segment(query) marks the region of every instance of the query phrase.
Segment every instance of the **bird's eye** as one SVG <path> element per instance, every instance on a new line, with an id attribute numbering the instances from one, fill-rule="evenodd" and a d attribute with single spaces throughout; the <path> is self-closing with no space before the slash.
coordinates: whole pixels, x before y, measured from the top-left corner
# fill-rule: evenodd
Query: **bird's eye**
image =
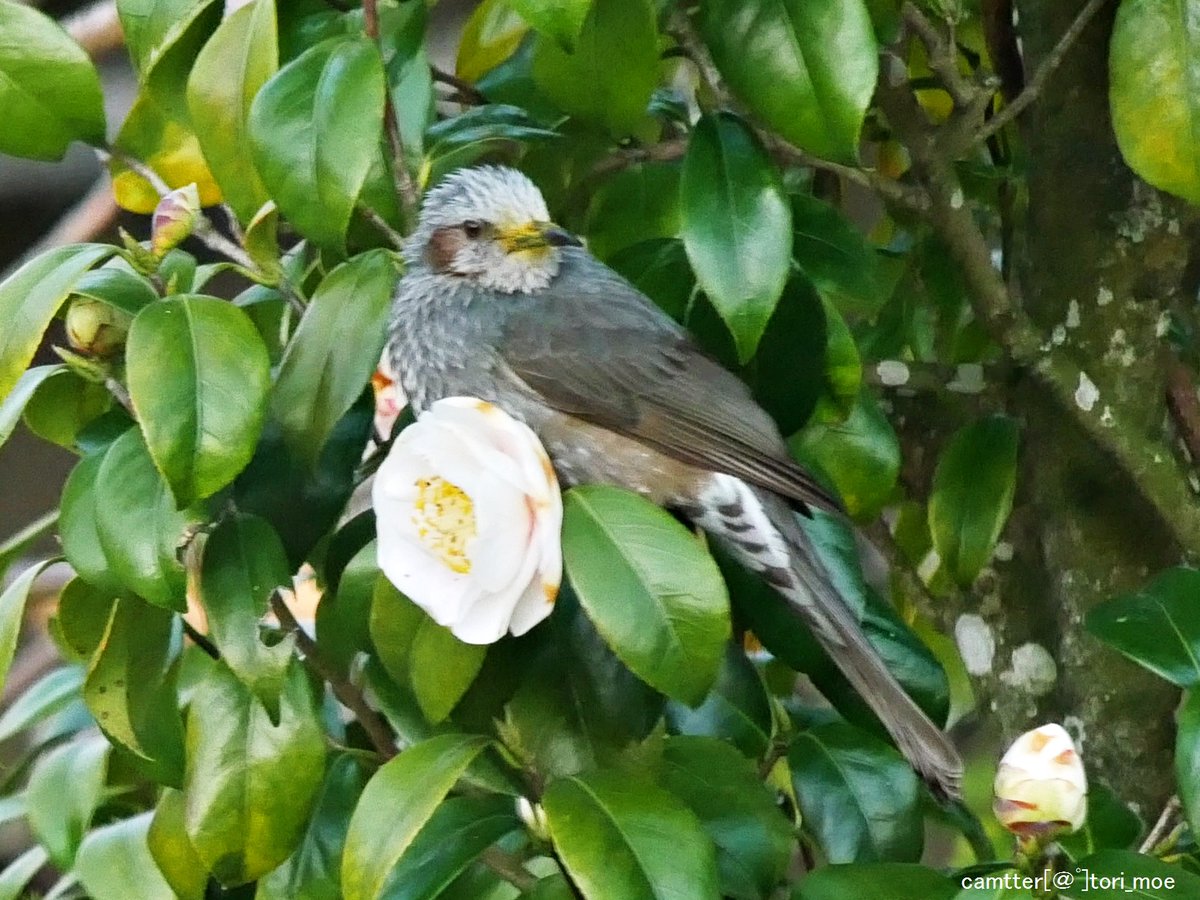
<path id="1" fill-rule="evenodd" d="M 462 224 L 463 231 L 468 238 L 475 239 L 481 236 L 483 229 L 483 224 L 476 220 L 468 220 Z"/>

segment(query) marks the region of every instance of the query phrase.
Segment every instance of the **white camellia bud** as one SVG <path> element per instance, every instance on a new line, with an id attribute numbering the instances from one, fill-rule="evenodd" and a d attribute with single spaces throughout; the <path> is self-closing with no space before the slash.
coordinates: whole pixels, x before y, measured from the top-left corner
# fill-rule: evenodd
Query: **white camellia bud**
<path id="1" fill-rule="evenodd" d="M 493 643 L 507 633 L 523 634 L 550 614 L 560 584 L 562 568 L 561 544 L 562 500 L 552 466 L 534 432 L 492 404 L 474 398 L 452 397 L 435 402 L 398 436 L 375 478 L 372 497 L 377 522 L 379 566 L 399 590 L 467 644 Z"/>
<path id="2" fill-rule="evenodd" d="M 1021 837 L 1046 840 L 1064 832 L 1077 830 L 1085 822 L 1087 811 L 1087 782 L 1083 764 L 1068 733 L 1059 724 L 1047 724 L 1024 734 L 1015 741 L 1001 760 L 994 783 L 994 812 L 1003 826 Z"/>

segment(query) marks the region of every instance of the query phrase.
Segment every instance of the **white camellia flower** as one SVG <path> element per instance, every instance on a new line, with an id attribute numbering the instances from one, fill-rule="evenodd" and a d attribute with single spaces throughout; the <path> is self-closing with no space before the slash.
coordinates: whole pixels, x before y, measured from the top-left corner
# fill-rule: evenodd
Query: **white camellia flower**
<path id="1" fill-rule="evenodd" d="M 400 591 L 466 643 L 493 643 L 506 633 L 523 634 L 550 614 L 561 580 L 562 499 L 550 461 L 533 431 L 492 404 L 474 398 L 452 397 L 435 402 L 398 436 L 375 478 L 372 498 L 377 520 L 379 568 Z"/>
<path id="2" fill-rule="evenodd" d="M 1047 724 L 1024 734 L 1015 741 L 1001 760 L 994 783 L 994 811 L 1003 826 L 1022 837 L 1047 839 L 1065 831 L 1075 831 L 1085 822 L 1087 811 L 1087 782 L 1083 764 L 1068 733 L 1059 724 Z"/>

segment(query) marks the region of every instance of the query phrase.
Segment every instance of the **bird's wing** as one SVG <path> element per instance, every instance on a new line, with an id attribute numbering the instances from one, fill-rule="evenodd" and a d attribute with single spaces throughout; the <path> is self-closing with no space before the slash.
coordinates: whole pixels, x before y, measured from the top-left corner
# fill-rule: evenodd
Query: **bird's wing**
<path id="1" fill-rule="evenodd" d="M 633 287 L 604 266 L 590 260 L 561 275 L 551 287 L 509 310 L 498 350 L 510 371 L 555 409 L 634 438 L 675 459 L 705 469 L 731 474 L 784 496 L 803 509 L 810 505 L 840 511 L 841 503 L 790 458 L 773 420 L 753 399 L 746 385 L 700 351 L 679 327 Z"/>

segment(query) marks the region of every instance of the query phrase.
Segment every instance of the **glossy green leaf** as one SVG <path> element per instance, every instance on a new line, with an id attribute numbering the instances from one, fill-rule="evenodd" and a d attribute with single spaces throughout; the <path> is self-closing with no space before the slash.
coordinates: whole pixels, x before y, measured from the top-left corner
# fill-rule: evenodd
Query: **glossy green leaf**
<path id="1" fill-rule="evenodd" d="M 76 573 L 92 584 L 108 588 L 114 595 L 122 583 L 111 571 L 99 538 L 96 506 L 97 496 L 97 479 L 105 457 L 104 452 L 95 452 L 79 461 L 67 477 L 61 498 L 61 516 L 58 529 L 64 555 Z"/>
<path id="2" fill-rule="evenodd" d="M 207 870 L 197 855 L 185 828 L 185 798 L 181 791 L 166 788 L 161 794 L 146 836 L 148 849 L 161 875 L 169 884 L 179 900 L 204 900 L 208 877 Z"/>
<path id="3" fill-rule="evenodd" d="M 279 696 L 293 651 L 294 638 L 290 635 L 271 646 L 265 645 L 260 634 L 260 623 L 270 607 L 270 597 L 279 586 L 291 589 L 293 571 L 278 536 L 267 522 L 256 517 L 239 515 L 225 519 L 208 537 L 204 545 L 200 571 L 200 598 L 207 615 L 211 636 L 225 663 L 235 675 L 245 683 L 273 717 L 278 713 Z"/>
<path id="4" fill-rule="evenodd" d="M 852 225 L 838 209 L 810 195 L 797 195 L 792 198 L 793 224 L 793 254 L 796 264 L 817 289 L 844 315 L 875 316 L 887 298 L 880 273 L 877 253 L 866 241 L 860 231 Z"/>
<path id="5" fill-rule="evenodd" d="M 48 861 L 48 854 L 42 845 L 34 845 L 12 860 L 0 874 L 0 900 L 23 900 L 28 896 L 25 892 L 26 886 Z"/>
<path id="6" fill-rule="evenodd" d="M 934 545 L 947 571 L 962 585 L 969 585 L 990 559 L 1011 510 L 1015 491 L 1018 442 L 1017 422 L 1002 416 L 994 416 L 967 426 L 957 432 L 942 452 L 935 470 L 928 514 Z"/>
<path id="7" fill-rule="evenodd" d="M 419 163 L 423 153 L 424 132 L 436 116 L 436 101 L 426 44 L 429 16 L 427 3 L 388 3 L 379 5 L 380 49 L 384 63 L 388 95 L 392 105 L 405 156 L 403 163 L 411 168 Z M 376 165 L 374 175 L 376 184 L 383 189 L 382 194 L 388 198 L 396 192 L 390 165 Z M 376 208 L 382 212 L 382 205 L 375 203 Z"/>
<path id="8" fill-rule="evenodd" d="M 1189 822 L 1194 831 L 1200 821 L 1200 693 L 1192 691 L 1188 695 L 1178 715 L 1175 760 L 1175 766 L 1179 795 Z"/>
<path id="9" fill-rule="evenodd" d="M 570 876 L 587 900 L 664 900 L 683 896 L 693 900 L 716 900 L 720 895 L 714 847 L 697 818 L 678 798 L 640 777 L 610 771 L 600 771 L 552 782 L 542 797 L 552 841 Z"/>
<path id="10" fill-rule="evenodd" d="M 158 869 L 146 841 L 153 813 L 148 813 L 110 824 L 90 832 L 79 848 L 76 870 L 81 883 L 93 900 L 175 900 L 176 896 Z"/>
<path id="11" fill-rule="evenodd" d="M 330 761 L 323 784 L 303 839 L 294 853 L 286 862 L 259 881 L 255 900 L 341 900 L 340 875 L 342 853 L 351 816 L 366 781 L 363 764 L 351 754 L 345 753 L 335 757 Z"/>
<path id="12" fill-rule="evenodd" d="M 251 459 L 262 428 L 270 385 L 270 362 L 266 348 L 246 313 L 225 301 L 205 296 L 178 296 L 147 307 L 133 320 L 126 351 L 129 389 L 151 456 L 169 484 L 178 505 L 183 506 L 209 496 L 230 483 Z"/>
<path id="13" fill-rule="evenodd" d="M 185 608 L 185 574 L 176 554 L 187 529 L 202 518 L 193 510 L 177 510 L 169 488 L 156 469 L 139 430 L 130 429 L 109 446 L 100 465 L 92 491 L 97 535 L 104 555 L 114 575 L 128 588 L 154 604 L 181 611 Z"/>
<path id="14" fill-rule="evenodd" d="M 1141 590 L 1098 605 L 1089 612 L 1085 621 L 1087 630 L 1104 642 L 1161 677 L 1185 688 L 1200 686 L 1200 619 L 1196 615 L 1197 598 L 1200 594 L 1200 572 L 1187 568 L 1172 568 L 1161 573 Z"/>
<path id="15" fill-rule="evenodd" d="M 0 594 L 0 691 L 4 687 L 15 653 L 28 598 L 35 580 L 51 562 L 42 562 L 31 565 L 7 586 Z"/>
<path id="16" fill-rule="evenodd" d="M 396 684 L 411 691 L 421 710 L 430 723 L 438 723 L 446 718 L 478 674 L 486 652 L 486 646 L 466 644 L 456 638 L 447 627 L 439 625 L 425 612 L 400 593 L 385 578 L 379 577 L 376 582 L 370 617 L 370 634 L 381 663 Z"/>
<path id="17" fill-rule="evenodd" d="M 862 522 L 874 519 L 893 496 L 900 472 L 901 448 L 895 431 L 870 392 L 864 389 L 860 392 L 848 418 L 843 421 L 830 421 L 819 415 L 789 442 L 794 455 L 826 474 L 851 515 Z"/>
<path id="18" fill-rule="evenodd" d="M 682 235 L 687 254 L 698 281 L 734 337 L 742 363 L 751 357 L 783 291 L 791 267 L 791 211 L 777 170 L 747 125 L 731 114 L 721 113 L 703 118 L 693 132 L 683 166 L 681 189 Z"/>
<path id="19" fill-rule="evenodd" d="M 604 183 L 592 196 L 588 209 L 586 227 L 589 250 L 600 259 L 607 260 L 619 250 L 641 241 L 675 237 L 680 229 L 679 187 L 680 167 L 675 163 L 642 163 L 628 167 Z"/>
<path id="20" fill-rule="evenodd" d="M 480 797 L 452 797 L 442 803 L 423 827 L 391 873 L 381 895 L 390 900 L 434 900 L 473 861 L 485 850 L 506 834 L 524 828 L 516 815 L 513 797 L 501 795 Z"/>
<path id="21" fill-rule="evenodd" d="M 593 4 L 593 0 L 508 0 L 515 11 L 537 31 L 558 43 L 562 49 L 568 53 L 574 52 L 587 15 Z"/>
<path id="22" fill-rule="evenodd" d="M 72 371 L 60 369 L 36 387 L 33 395 L 25 405 L 23 416 L 26 425 L 32 433 L 45 440 L 74 451 L 80 432 L 114 406 L 112 396 L 104 385 L 89 380 Z"/>
<path id="23" fill-rule="evenodd" d="M 1150 856 L 1127 850 L 1104 850 L 1079 861 L 1079 870 L 1087 872 L 1092 878 L 1077 877 L 1072 885 L 1059 892 L 1063 900 L 1124 900 L 1132 895 L 1140 900 L 1176 900 L 1181 897 L 1200 896 L 1200 876 L 1177 865 L 1171 865 Z"/>
<path id="24" fill-rule="evenodd" d="M 1200 25 L 1200 12 L 1190 0 L 1127 0 L 1119 5 L 1109 47 L 1109 96 L 1114 130 L 1124 159 L 1139 176 L 1152 185 L 1196 203 L 1200 201 L 1200 101 L 1196 98 L 1200 81 L 1200 51 L 1193 37 Z"/>
<path id="25" fill-rule="evenodd" d="M 54 748 L 40 757 L 30 774 L 26 794 L 28 823 L 36 838 L 46 849 L 53 864 L 63 872 L 71 868 L 81 841 L 102 797 L 110 747 L 99 735 L 93 734 Z"/>
<path id="26" fill-rule="evenodd" d="M 714 843 L 722 895 L 740 900 L 758 900 L 772 896 L 773 889 L 784 880 L 796 843 L 793 827 L 758 774 L 756 766 L 723 741 L 702 737 L 672 737 L 664 747 L 662 783 L 692 810 Z"/>
<path id="27" fill-rule="evenodd" d="M 658 81 L 658 51 L 654 9 L 649 0 L 592 0 L 573 51 L 569 53 L 555 40 L 542 37 L 536 44 L 532 72 L 537 86 L 566 113 L 587 123 L 605 129 L 614 137 L 622 137 L 642 130 L 651 93 Z M 578 0 L 562 0 L 579 6 Z M 538 5 L 532 0 L 526 6 Z"/>
<path id="28" fill-rule="evenodd" d="M 12 391 L 31 361 L 53 317 L 83 273 L 115 251 L 113 247 L 97 244 L 78 244 L 47 251 L 29 261 L 0 283 L 0 320 L 5 326 L 0 332 L 0 401 Z"/>
<path id="29" fill-rule="evenodd" d="M 192 122 L 208 165 L 226 200 L 243 224 L 248 223 L 269 197 L 253 163 L 247 132 L 247 121 L 252 101 L 261 87 L 276 72 L 278 52 L 276 30 L 275 0 L 256 0 L 225 18 L 197 57 L 187 84 L 187 103 Z"/>
<path id="30" fill-rule="evenodd" d="M 64 666 L 50 671 L 24 690 L 8 706 L 0 717 L 0 742 L 7 740 L 15 735 L 57 713 L 79 697 L 83 682 L 83 670 L 77 666 Z"/>
<path id="31" fill-rule="evenodd" d="M 0 447 L 4 444 L 15 428 L 27 404 L 40 385 L 53 375 L 66 371 L 63 365 L 46 365 L 33 368 L 22 373 L 12 391 L 0 403 Z"/>
<path id="32" fill-rule="evenodd" d="M 866 863 L 853 865 L 829 865 L 811 873 L 793 895 L 793 900 L 845 900 L 852 897 L 856 900 L 949 900 L 956 896 L 960 886 L 951 879 L 930 868 L 911 864 L 889 863 Z"/>
<path id="33" fill-rule="evenodd" d="M 667 720 L 673 730 L 683 735 L 706 736 L 726 740 L 746 756 L 753 759 L 761 758 L 767 750 L 772 734 L 772 715 L 769 696 L 756 667 L 735 643 L 731 642 L 726 647 L 723 664 L 715 684 L 701 704 L 692 708 L 676 701 L 667 706 Z"/>
<path id="34" fill-rule="evenodd" d="M 72 141 L 79 140 L 98 145 L 105 141 L 105 116 L 98 74 L 87 54 L 55 21 L 37 9 L 9 0 L 0 0 L 0 34 L 5 35 L 0 50 L 0 109 L 4 109 L 5 123 L 0 132 L 0 152 L 37 159 L 60 159 Z"/>
<path id="35" fill-rule="evenodd" d="M 859 134 L 876 84 L 878 49 L 867 9 L 862 0 L 718 0 L 701 4 L 698 26 L 716 64 L 733 91 L 762 120 L 789 141 L 816 155 L 849 163 L 856 161 Z"/>
<path id="36" fill-rule="evenodd" d="M 695 282 L 682 241 L 675 239 L 662 239 L 637 243 L 618 251 L 607 263 L 627 279 L 677 322 L 684 323 L 695 286 Z"/>
<path id="37" fill-rule="evenodd" d="M 1145 825 L 1140 816 L 1108 787 L 1091 779 L 1088 786 L 1087 817 L 1082 827 L 1077 831 L 1059 838 L 1058 843 L 1074 861 L 1103 849 L 1127 849 L 1135 846 L 1145 831 Z M 1184 755 L 1177 750 L 1176 766 L 1182 795 L 1187 790 L 1182 787 L 1184 781 L 1183 769 L 1188 763 L 1179 757 Z M 1177 748 L 1182 749 L 1185 742 L 1181 737 L 1177 743 Z"/>
<path id="38" fill-rule="evenodd" d="M 513 54 L 528 30 L 528 23 L 513 8 L 509 0 L 485 0 L 475 8 L 463 29 L 456 58 L 455 70 L 457 75 L 469 82 L 474 82 Z"/>
<path id="39" fill-rule="evenodd" d="M 283 216 L 303 235 L 330 249 L 342 251 L 351 214 L 379 148 L 385 101 L 385 81 L 382 61 L 375 45 L 364 37 L 347 37 L 323 41 L 283 67 L 261 88 L 251 105 L 248 126 L 253 163 Z"/>
<path id="40" fill-rule="evenodd" d="M 187 726 L 188 753 L 185 786 L 187 832 L 200 859 L 220 882 L 230 887 L 257 879 L 281 864 L 302 841 L 325 770 L 325 740 L 306 675 L 297 661 L 290 670 L 281 695 L 278 724 L 273 724 L 265 709 L 226 667 L 219 665 L 198 687 L 191 704 Z"/>
<path id="41" fill-rule="evenodd" d="M 281 365 L 271 404 L 272 417 L 281 424 L 285 440 L 297 457 L 312 466 L 337 423 L 363 391 L 376 367 L 385 339 L 385 330 L 397 274 L 393 253 L 377 249 L 358 256 L 334 269 L 321 283 L 314 294 Z"/>
<path id="42" fill-rule="evenodd" d="M 356 654 L 370 651 L 370 616 L 375 592 L 380 573 L 377 561 L 377 548 L 374 539 L 374 522 L 372 517 L 370 523 L 370 540 L 354 554 L 336 579 L 326 570 L 327 590 L 317 608 L 316 621 L 316 636 L 324 658 L 343 672 L 348 671 Z M 342 529 L 331 541 L 332 545 L 346 529 Z"/>
<path id="43" fill-rule="evenodd" d="M 74 284 L 72 293 L 101 301 L 134 316 L 143 308 L 158 299 L 158 294 L 147 278 L 132 271 L 123 258 L 119 257 L 108 264 L 84 273 Z"/>
<path id="44" fill-rule="evenodd" d="M 71 579 L 63 588 L 59 596 L 56 616 L 58 633 L 65 651 L 85 663 L 89 663 L 104 639 L 115 600 L 120 594 L 119 589 L 110 590 L 92 584 L 80 577 Z"/>
<path id="45" fill-rule="evenodd" d="M 140 77 L 145 79 L 162 60 L 164 55 L 180 38 L 200 9 L 206 5 L 206 0 L 120 0 L 116 4 L 126 45 L 131 60 Z"/>
<path id="46" fill-rule="evenodd" d="M 587 615 L 619 658 L 639 677 L 668 696 L 686 703 L 698 703 L 713 685 L 730 631 L 727 595 L 715 563 L 692 534 L 664 511 L 635 494 L 604 486 L 587 486 L 571 490 L 564 497 L 563 553 L 566 571 Z"/>
<path id="47" fill-rule="evenodd" d="M 368 783 L 351 820 L 342 863 L 342 888 L 346 900 L 376 900 L 385 896 L 383 890 L 390 872 L 412 846 L 447 794 L 472 761 L 489 744 L 486 738 L 444 733 L 410 747 L 380 768 Z"/>
<path id="48" fill-rule="evenodd" d="M 183 732 L 173 674 L 169 670 L 174 617 L 167 611 L 147 604 L 136 598 L 127 597 L 109 602 L 103 631 L 89 664 L 82 694 L 88 708 L 106 735 L 144 761 L 144 766 L 158 782 L 178 787 L 183 782 Z"/>
<path id="49" fill-rule="evenodd" d="M 869 734 L 842 722 L 834 722 L 810 729 L 797 736 L 787 754 L 805 829 L 811 833 L 830 862 L 910 862 L 921 858 L 923 835 L 919 780 L 907 762 L 896 750 Z"/>

